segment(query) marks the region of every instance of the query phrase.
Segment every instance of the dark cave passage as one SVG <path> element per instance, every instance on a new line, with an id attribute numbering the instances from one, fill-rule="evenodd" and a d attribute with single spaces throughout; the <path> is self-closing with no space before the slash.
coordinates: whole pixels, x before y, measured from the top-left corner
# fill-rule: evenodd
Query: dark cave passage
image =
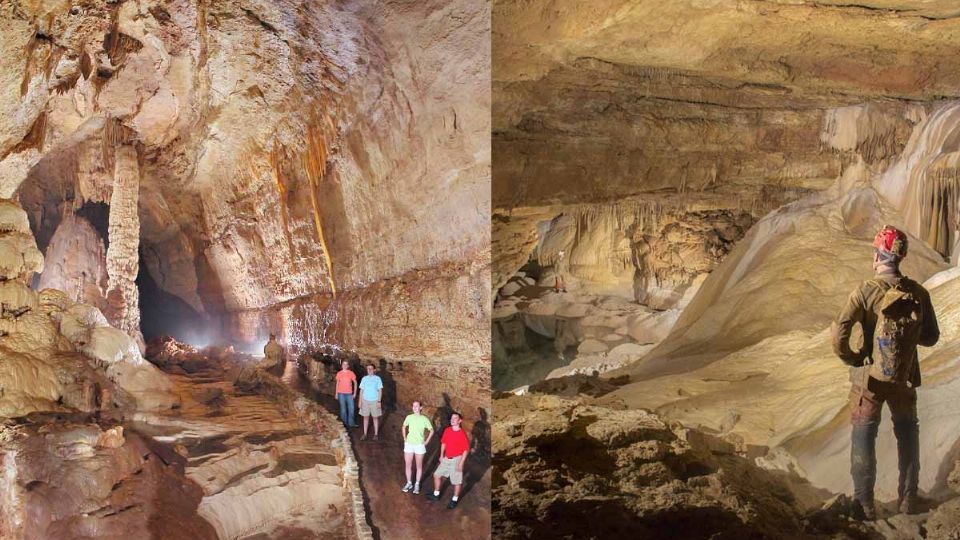
<path id="1" fill-rule="evenodd" d="M 178 297 L 162 290 L 148 270 L 144 258 L 143 250 L 141 248 L 139 267 L 136 283 L 140 295 L 139 302 L 141 314 L 141 330 L 145 340 L 166 336 L 171 336 L 181 341 L 198 346 L 205 346 L 214 342 L 219 333 L 217 325 L 212 322 L 209 317 L 197 312 L 193 307 Z"/>

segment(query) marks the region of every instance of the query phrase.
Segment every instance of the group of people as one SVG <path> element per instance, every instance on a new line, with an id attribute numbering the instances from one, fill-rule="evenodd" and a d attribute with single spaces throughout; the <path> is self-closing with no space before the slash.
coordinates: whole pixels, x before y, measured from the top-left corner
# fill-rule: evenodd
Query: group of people
<path id="1" fill-rule="evenodd" d="M 368 440 L 370 419 L 374 425 L 372 440 L 379 440 L 379 421 L 382 414 L 383 383 L 372 363 L 365 367 L 367 374 L 358 381 L 348 361 L 341 361 L 341 368 L 335 375 L 335 390 L 340 410 L 340 418 L 347 427 L 360 427 L 355 421 L 355 401 L 359 397 L 359 413 L 363 420 L 363 434 L 360 440 Z M 451 412 L 448 425 L 440 436 L 440 459 L 433 476 L 433 492 L 426 495 L 429 501 L 439 501 L 443 478 L 448 478 L 453 487 L 454 493 L 446 508 L 453 509 L 457 507 L 463 482 L 464 465 L 470 450 L 469 438 L 461 426 L 463 416 L 457 412 Z M 405 493 L 419 494 L 424 467 L 423 460 L 435 431 L 429 418 L 422 414 L 422 403 L 418 400 L 412 403 L 412 413 L 406 416 L 401 428 L 404 444 L 404 454 L 406 482 L 401 490 Z M 415 462 L 416 466 L 415 481 L 413 466 Z"/>

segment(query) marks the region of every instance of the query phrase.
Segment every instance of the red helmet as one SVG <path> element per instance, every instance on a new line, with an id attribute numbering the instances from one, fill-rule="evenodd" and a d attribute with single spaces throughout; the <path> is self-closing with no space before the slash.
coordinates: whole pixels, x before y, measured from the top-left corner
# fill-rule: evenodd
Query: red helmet
<path id="1" fill-rule="evenodd" d="M 907 255 L 908 243 L 907 236 L 901 231 L 890 225 L 885 225 L 877 234 L 873 243 L 874 248 L 886 254 L 892 255 L 899 259 L 903 258 Z"/>

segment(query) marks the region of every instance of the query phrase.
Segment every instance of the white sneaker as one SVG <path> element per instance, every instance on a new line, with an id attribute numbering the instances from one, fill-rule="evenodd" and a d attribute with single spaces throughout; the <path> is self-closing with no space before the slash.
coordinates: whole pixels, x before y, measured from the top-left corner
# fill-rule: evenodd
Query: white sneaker
<path id="1" fill-rule="evenodd" d="M 419 495 L 420 493 L 420 487 L 421 486 L 417 485 L 413 487 L 413 491 L 411 492 L 415 495 Z"/>
<path id="2" fill-rule="evenodd" d="M 410 490 L 414 487 L 412 483 L 411 482 L 407 482 L 401 490 L 405 493 L 410 492 Z M 416 491 L 413 492 L 416 493 Z"/>

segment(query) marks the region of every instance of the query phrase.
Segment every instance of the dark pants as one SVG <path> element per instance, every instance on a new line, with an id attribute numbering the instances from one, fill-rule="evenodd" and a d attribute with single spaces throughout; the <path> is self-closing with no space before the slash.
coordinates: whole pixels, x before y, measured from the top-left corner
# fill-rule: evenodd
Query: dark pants
<path id="1" fill-rule="evenodd" d="M 917 495 L 919 476 L 919 432 L 917 410 L 917 397 L 915 389 L 890 383 L 886 383 L 870 378 L 866 390 L 855 385 L 851 393 L 851 418 L 852 428 L 851 473 L 854 484 L 854 498 L 864 504 L 873 504 L 876 475 L 876 455 L 875 446 L 881 415 L 882 404 L 886 402 L 891 412 L 897 444 L 899 473 L 898 494 L 900 499 Z"/>

